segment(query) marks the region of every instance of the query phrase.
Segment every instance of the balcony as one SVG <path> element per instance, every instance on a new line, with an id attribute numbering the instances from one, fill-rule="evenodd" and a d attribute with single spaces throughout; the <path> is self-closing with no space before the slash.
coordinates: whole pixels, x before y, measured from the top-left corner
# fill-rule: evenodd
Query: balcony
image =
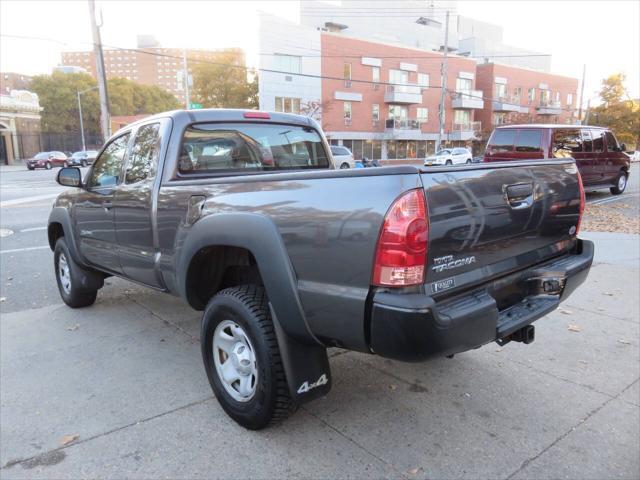
<path id="1" fill-rule="evenodd" d="M 465 123 L 462 124 L 458 123 L 453 123 L 451 132 L 448 139 L 453 141 L 457 140 L 461 141 L 472 140 L 480 138 L 481 124 L 478 120 L 473 122 Z"/>
<path id="2" fill-rule="evenodd" d="M 484 109 L 483 92 L 478 90 L 465 90 L 455 92 L 453 97 L 452 104 L 452 108 L 457 109 Z"/>
<path id="3" fill-rule="evenodd" d="M 498 112 L 507 112 L 528 113 L 529 109 L 527 108 L 529 107 L 521 106 L 521 97 L 500 97 L 492 102 L 492 107 L 493 111 Z"/>
<path id="4" fill-rule="evenodd" d="M 386 103 L 405 104 L 418 104 L 422 103 L 422 98 L 421 87 L 417 85 L 411 85 L 388 85 L 385 92 L 384 100 Z"/>
<path id="5" fill-rule="evenodd" d="M 561 105 L 559 102 L 541 101 L 539 106 L 536 108 L 538 115 L 560 115 L 562 111 Z"/>
<path id="6" fill-rule="evenodd" d="M 385 121 L 385 131 L 396 130 L 420 130 L 420 121 L 413 119 L 406 119 L 402 120 L 390 118 Z"/>

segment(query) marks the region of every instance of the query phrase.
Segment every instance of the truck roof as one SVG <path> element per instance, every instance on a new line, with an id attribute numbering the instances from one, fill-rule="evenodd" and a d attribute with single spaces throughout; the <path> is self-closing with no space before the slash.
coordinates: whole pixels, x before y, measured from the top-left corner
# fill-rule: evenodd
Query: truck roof
<path id="1" fill-rule="evenodd" d="M 186 123 L 215 122 L 227 121 L 234 122 L 244 121 L 257 122 L 265 121 L 292 124 L 320 128 L 315 120 L 308 116 L 278 112 L 271 112 L 248 109 L 224 109 L 212 108 L 208 109 L 187 110 L 183 109 L 164 112 L 147 117 L 127 125 L 116 132 L 114 134 L 131 128 L 143 123 L 147 123 L 156 119 L 167 118 L 171 118 Z M 246 117 L 253 114 L 264 115 L 266 117 Z"/>

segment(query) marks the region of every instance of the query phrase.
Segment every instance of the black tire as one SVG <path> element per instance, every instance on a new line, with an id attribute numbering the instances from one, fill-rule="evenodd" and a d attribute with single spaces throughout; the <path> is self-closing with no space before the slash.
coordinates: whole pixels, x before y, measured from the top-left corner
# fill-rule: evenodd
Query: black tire
<path id="1" fill-rule="evenodd" d="M 466 164 L 471 164 L 471 159 L 467 159 L 466 162 Z"/>
<path id="2" fill-rule="evenodd" d="M 447 160 L 445 163 L 445 165 L 449 165 L 448 166 L 452 165 L 452 160 Z"/>
<path id="3" fill-rule="evenodd" d="M 283 367 L 265 291 L 262 287 L 254 285 L 245 285 L 222 290 L 210 300 L 204 312 L 201 330 L 201 346 L 204 364 L 208 379 L 218 401 L 227 414 L 238 423 L 247 429 L 258 430 L 287 418 L 297 410 L 297 405 L 291 397 Z M 241 328 L 248 338 L 255 357 L 255 365 L 257 372 L 254 391 L 247 401 L 238 401 L 232 397 L 218 374 L 214 359 L 214 334 L 219 324 L 224 321 L 230 321 Z"/>
<path id="4" fill-rule="evenodd" d="M 51 170 L 52 168 L 52 164 L 50 162 L 46 162 L 45 167 L 47 170 Z"/>
<path id="5" fill-rule="evenodd" d="M 349 169 L 350 167 L 350 166 L 347 162 L 343 162 L 340 166 L 340 169 Z"/>
<path id="6" fill-rule="evenodd" d="M 27 166 L 28 170 L 32 171 L 35 170 L 35 167 Z"/>
<path id="7" fill-rule="evenodd" d="M 86 160 L 82 160 L 81 162 L 81 166 L 83 167 L 87 167 L 87 162 Z"/>
<path id="8" fill-rule="evenodd" d="M 82 268 L 73 259 L 66 244 L 64 237 L 60 237 L 56 243 L 54 251 L 54 267 L 55 275 L 60 295 L 65 304 L 72 308 L 80 308 L 90 306 L 95 302 L 97 295 L 97 289 L 81 288 L 81 282 Z M 68 267 L 68 275 L 70 279 L 70 284 L 68 288 L 64 288 L 61 270 L 61 259 L 64 259 Z"/>
<path id="9" fill-rule="evenodd" d="M 616 178 L 615 182 L 615 186 L 610 188 L 611 194 L 616 195 L 620 195 L 626 190 L 628 175 L 622 170 Z"/>

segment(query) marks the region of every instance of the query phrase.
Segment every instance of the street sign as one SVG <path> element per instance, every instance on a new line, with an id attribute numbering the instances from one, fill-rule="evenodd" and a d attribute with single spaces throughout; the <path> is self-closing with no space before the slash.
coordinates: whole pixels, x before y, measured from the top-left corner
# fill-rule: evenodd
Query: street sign
<path id="1" fill-rule="evenodd" d="M 196 103 L 190 103 L 190 109 L 201 109 L 203 108 L 202 104 Z"/>

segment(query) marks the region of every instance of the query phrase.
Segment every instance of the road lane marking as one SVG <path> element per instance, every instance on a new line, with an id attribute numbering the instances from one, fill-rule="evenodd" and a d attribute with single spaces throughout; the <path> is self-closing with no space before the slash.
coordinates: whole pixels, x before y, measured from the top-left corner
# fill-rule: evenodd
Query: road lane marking
<path id="1" fill-rule="evenodd" d="M 38 231 L 45 230 L 48 228 L 45 226 L 40 226 L 42 227 L 37 227 L 22 229 L 21 228 L 20 233 Z"/>
<path id="2" fill-rule="evenodd" d="M 60 194 L 47 194 L 45 195 L 40 195 L 9 200 L 4 201 L 0 202 L 0 208 L 27 203 L 35 202 L 35 201 L 55 198 Z"/>
<path id="3" fill-rule="evenodd" d="M 617 196 L 594 200 L 589 202 L 586 202 L 590 205 L 600 205 L 614 202 L 634 197 L 640 195 L 640 193 L 635 193 L 631 194 L 625 194 Z"/>
<path id="4" fill-rule="evenodd" d="M 46 249 L 50 249 L 51 248 L 47 245 L 48 246 L 29 247 L 14 249 L 4 250 L 0 250 L 0 254 L 15 253 L 30 251 Z"/>

